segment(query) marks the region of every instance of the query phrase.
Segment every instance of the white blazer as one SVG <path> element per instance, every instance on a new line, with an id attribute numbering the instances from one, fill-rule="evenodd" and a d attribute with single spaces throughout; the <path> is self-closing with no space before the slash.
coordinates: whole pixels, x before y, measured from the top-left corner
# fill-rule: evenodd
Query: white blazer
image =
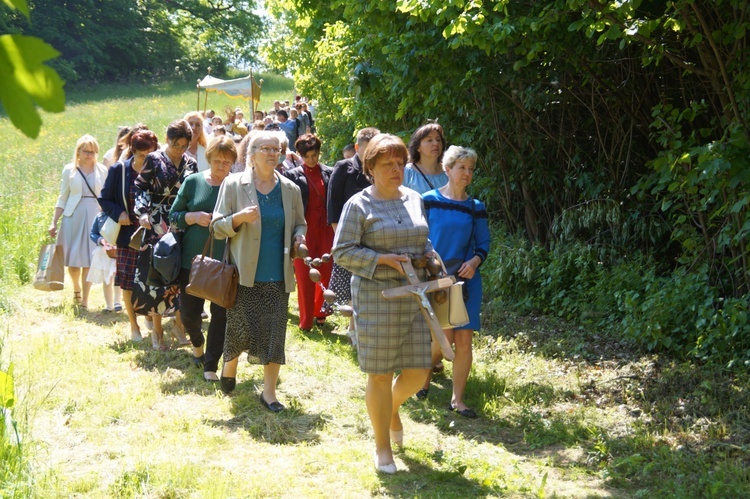
<path id="1" fill-rule="evenodd" d="M 57 201 L 56 208 L 63 208 L 63 216 L 71 216 L 83 196 L 99 196 L 107 176 L 107 169 L 102 163 L 96 163 L 94 170 L 95 174 L 95 182 L 91 187 L 94 191 L 94 195 L 90 192 L 83 179 L 82 175 L 76 167 L 72 163 L 67 165 L 63 168 L 60 194 Z"/>

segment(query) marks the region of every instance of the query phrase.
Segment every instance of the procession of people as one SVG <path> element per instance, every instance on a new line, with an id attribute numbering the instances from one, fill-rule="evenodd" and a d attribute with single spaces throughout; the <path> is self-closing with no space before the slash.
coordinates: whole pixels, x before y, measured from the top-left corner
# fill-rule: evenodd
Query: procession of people
<path id="1" fill-rule="evenodd" d="M 338 309 L 348 313 L 347 333 L 367 380 L 365 400 L 374 436 L 374 467 L 387 475 L 397 471 L 393 453 L 405 444 L 399 409 L 408 398 L 427 399 L 432 373 L 443 369 L 444 341 L 454 346 L 452 395 L 447 408 L 471 419 L 480 413 L 466 405 L 464 393 L 471 368 L 472 337 L 480 328 L 482 284 L 479 268 L 488 256 L 490 239 L 485 205 L 468 194 L 477 160 L 476 152 L 464 146 L 449 146 L 442 126 L 428 122 L 413 132 L 407 146 L 399 136 L 369 126 L 359 130 L 349 156 L 330 167 L 320 162 L 321 142 L 310 105 L 302 99 L 292 104 L 277 101 L 268 113 L 258 112 L 246 123 L 241 109 L 225 109 L 226 121 L 214 112 L 190 112 L 170 123 L 163 135 L 142 124 L 119 129 L 114 147 L 99 162 L 99 142 L 86 134 L 75 145 L 72 162 L 63 168 L 60 191 L 48 232 L 62 248 L 73 286 L 73 300 L 82 313 L 88 313 L 91 284 L 103 284 L 108 314 L 126 310 L 129 321 L 128 340 L 139 343 L 145 335 L 137 320 L 142 316 L 155 350 L 169 349 L 163 321 L 172 318 L 171 332 L 179 345 L 192 345 L 192 362 L 203 369 L 203 378 L 229 396 L 236 389 L 238 360 L 244 351 L 250 363 L 263 365 L 263 382 L 259 403 L 274 414 L 287 408 L 276 390 L 281 366 L 286 363 L 285 343 L 290 294 L 297 291 L 299 328 L 307 335 Z M 454 326 L 436 323 L 432 309 L 409 293 L 385 299 L 384 291 L 444 277 L 459 283 L 468 320 Z M 206 256 L 220 262 L 224 256 L 237 270 L 236 301 L 225 307 L 211 301 L 205 312 L 205 299 L 191 294 L 191 282 L 203 268 L 195 267 L 195 257 L 205 253 L 211 242 L 212 252 Z M 435 285 L 428 292 L 449 293 Z M 174 263 L 170 257 L 172 249 L 180 254 Z M 201 326 L 209 319 L 206 338 Z"/>

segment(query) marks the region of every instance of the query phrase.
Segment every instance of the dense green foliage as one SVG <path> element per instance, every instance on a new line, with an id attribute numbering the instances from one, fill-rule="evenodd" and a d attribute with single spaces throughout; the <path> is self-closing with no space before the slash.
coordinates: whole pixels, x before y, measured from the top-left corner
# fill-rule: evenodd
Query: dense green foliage
<path id="1" fill-rule="evenodd" d="M 257 61 L 256 57 L 258 41 L 264 29 L 263 20 L 252 11 L 257 6 L 255 0 L 136 0 L 71 0 L 63 2 L 51 0 L 28 0 L 31 19 L 0 5 L 0 33 L 21 33 L 41 37 L 62 54 L 52 65 L 68 83 L 85 82 L 109 82 L 123 80 L 203 76 L 210 66 L 216 75 L 223 75 L 230 65 L 248 64 Z"/>
<path id="2" fill-rule="evenodd" d="M 750 103 L 750 72 L 747 46 L 750 12 L 747 0 L 606 2 L 600 0 L 496 1 L 462 0 L 431 2 L 408 0 L 315 2 L 294 0 L 291 14 L 288 2 L 269 1 L 271 10 L 292 32 L 272 48 L 278 67 L 294 70 L 299 90 L 320 99 L 320 133 L 332 140 L 347 140 L 358 126 L 373 125 L 406 137 L 427 119 L 437 118 L 446 129 L 448 142 L 473 146 L 481 155 L 473 193 L 485 201 L 511 234 L 522 232 L 535 246 L 512 247 L 517 264 L 526 252 L 544 254 L 562 266 L 557 273 L 545 266 L 524 268 L 519 275 L 538 273 L 537 280 L 504 283 L 505 298 L 520 304 L 532 294 L 534 307 L 568 316 L 591 296 L 608 295 L 603 314 L 628 321 L 625 333 L 651 347 L 693 352 L 701 339 L 714 334 L 720 321 L 741 337 L 749 334 L 744 317 L 726 309 L 728 304 L 747 303 L 750 286 L 747 235 L 750 230 L 747 111 Z M 663 287 L 680 287 L 686 279 L 701 289 L 694 294 L 661 297 Z M 672 323 L 651 328 L 652 310 L 672 319 Z M 695 317 L 679 316 L 684 306 L 703 309 Z M 508 274 L 497 260 L 487 273 Z M 523 294 L 514 294 L 514 286 L 531 287 Z M 729 340 L 724 354 L 741 345 Z M 707 356 L 724 360 L 731 358 L 719 353 Z M 750 359 L 746 346 L 738 358 Z M 616 277 L 598 285 L 596 278 Z"/>

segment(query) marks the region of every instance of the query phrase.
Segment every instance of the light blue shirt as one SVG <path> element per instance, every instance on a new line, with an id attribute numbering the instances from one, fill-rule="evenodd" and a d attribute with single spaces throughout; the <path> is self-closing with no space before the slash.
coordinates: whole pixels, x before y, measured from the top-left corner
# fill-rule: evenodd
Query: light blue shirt
<path id="1" fill-rule="evenodd" d="M 440 188 L 448 183 L 448 178 L 447 173 L 443 171 L 437 174 L 424 174 L 424 175 L 417 170 L 411 162 L 405 166 L 403 185 L 412 189 L 422 194 L 431 190 Z M 433 185 L 428 184 L 427 180 Z"/>

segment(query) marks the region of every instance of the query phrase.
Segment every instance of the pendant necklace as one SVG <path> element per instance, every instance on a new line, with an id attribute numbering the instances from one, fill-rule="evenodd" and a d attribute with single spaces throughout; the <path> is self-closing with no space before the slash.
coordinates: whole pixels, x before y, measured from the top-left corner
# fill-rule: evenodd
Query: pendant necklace
<path id="1" fill-rule="evenodd" d="M 401 215 L 398 210 L 398 207 L 396 207 L 395 212 L 391 206 L 391 201 L 395 201 L 386 199 L 375 189 L 378 198 L 385 203 L 385 207 L 389 214 L 396 220 L 398 224 L 402 224 L 402 219 Z M 400 199 L 400 197 L 396 199 Z"/>

